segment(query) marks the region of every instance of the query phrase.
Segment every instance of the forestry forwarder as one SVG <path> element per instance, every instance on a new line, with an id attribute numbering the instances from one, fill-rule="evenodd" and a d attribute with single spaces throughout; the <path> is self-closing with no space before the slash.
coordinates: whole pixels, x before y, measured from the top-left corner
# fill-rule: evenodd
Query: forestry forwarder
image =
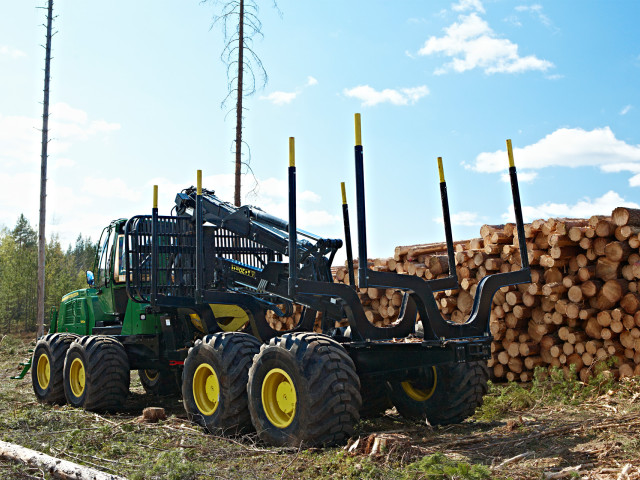
<path id="1" fill-rule="evenodd" d="M 364 176 L 359 114 L 356 114 L 356 144 L 355 148 L 359 287 L 393 288 L 405 292 L 398 322 L 384 329 L 370 324 L 357 295 L 346 200 L 343 183 L 343 207 L 350 285 L 333 283 L 330 266 L 343 241 L 321 238 L 296 228 L 296 173 L 293 137 L 290 141 L 289 188 L 289 222 L 277 219 L 252 206 L 234 207 L 201 188 L 201 171 L 196 186 L 177 194 L 174 216 L 158 216 L 156 186 L 152 215 L 113 221 L 103 232 L 96 261 L 96 277 L 87 271 L 89 288 L 69 293 L 62 300 L 59 313 L 51 318 L 50 333 L 39 340 L 34 350 L 32 377 L 36 397 L 43 402 L 67 403 L 90 410 L 114 410 L 122 407 L 127 399 L 131 369 L 137 369 L 147 392 L 166 393 L 180 384 L 185 408 L 190 418 L 210 431 L 237 432 L 254 428 L 265 442 L 276 445 L 325 445 L 345 442 L 360 417 L 377 415 L 393 404 L 401 415 L 438 424 L 458 423 L 473 414 L 486 392 L 491 339 L 488 327 L 492 297 L 499 288 L 531 281 L 511 141 L 507 141 L 512 189 L 522 263 L 522 270 L 487 276 L 479 283 L 471 316 L 465 324 L 456 324 L 442 318 L 432 292 L 457 288 L 446 186 L 439 158 L 440 183 L 450 277 L 427 281 L 417 277 L 369 270 L 367 263 Z M 296 328 L 286 332 L 273 330 L 264 316 L 270 310 L 280 317 L 291 315 L 293 302 L 305 307 Z M 317 312 L 321 313 L 322 334 L 313 332 Z M 346 318 L 347 328 L 334 327 Z"/>

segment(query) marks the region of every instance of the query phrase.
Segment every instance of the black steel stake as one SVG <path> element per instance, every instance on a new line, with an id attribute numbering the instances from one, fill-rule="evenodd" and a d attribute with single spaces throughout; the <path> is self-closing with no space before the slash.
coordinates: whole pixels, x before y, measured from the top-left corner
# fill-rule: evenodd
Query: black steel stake
<path id="1" fill-rule="evenodd" d="M 202 170 L 197 170 L 197 186 L 195 212 L 196 232 L 196 271 L 195 300 L 197 304 L 201 305 L 204 287 L 204 265 L 203 252 L 204 248 L 203 241 L 203 221 L 202 198 Z"/>
<path id="2" fill-rule="evenodd" d="M 518 235 L 519 247 L 521 259 L 521 267 L 524 269 L 529 267 L 528 253 L 524 231 L 524 227 L 517 175 L 513 154 L 511 140 L 506 140 L 509 160 L 509 172 L 514 206 L 514 210 L 516 221 L 516 226 Z"/>
<path id="3" fill-rule="evenodd" d="M 289 264 L 288 293 L 290 297 L 295 295 L 297 279 L 297 249 L 296 196 L 296 178 L 295 155 L 295 141 L 293 137 L 289 137 L 289 158 L 288 179 L 289 215 L 289 246 L 288 244 Z"/>
<path id="4" fill-rule="evenodd" d="M 358 272 L 358 276 L 359 288 L 366 288 L 368 284 L 367 269 L 368 271 L 367 254 L 366 225 L 365 196 L 364 185 L 363 150 L 361 142 L 361 124 L 360 113 L 355 114 L 355 134 L 356 138 L 355 153 L 356 183 L 356 200 L 357 216 L 358 238 L 358 255 L 359 259 Z"/>
<path id="5" fill-rule="evenodd" d="M 150 302 L 152 307 L 156 307 L 157 295 L 157 287 L 158 279 L 157 275 L 158 263 L 158 192 L 158 186 L 154 184 L 153 197 L 152 219 L 151 230 L 151 273 L 150 277 L 151 289 L 151 295 Z"/>
<path id="6" fill-rule="evenodd" d="M 352 243 L 350 230 L 350 226 L 348 206 L 346 195 L 345 183 L 341 181 L 343 220 L 344 220 L 345 244 L 347 259 L 347 264 L 350 286 L 355 289 L 356 288 L 353 262 Z"/>
<path id="7" fill-rule="evenodd" d="M 444 226 L 445 230 L 445 236 L 446 240 L 449 269 L 449 276 L 456 276 L 455 258 L 450 216 L 447 190 L 442 161 L 442 157 L 438 157 L 438 165 L 440 180 L 440 189 L 442 205 Z"/>

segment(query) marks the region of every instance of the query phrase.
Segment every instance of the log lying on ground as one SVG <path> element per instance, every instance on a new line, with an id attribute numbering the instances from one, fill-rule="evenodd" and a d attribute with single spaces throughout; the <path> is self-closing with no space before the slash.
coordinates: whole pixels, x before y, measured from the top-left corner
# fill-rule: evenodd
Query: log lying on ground
<path id="1" fill-rule="evenodd" d="M 26 464 L 40 468 L 57 478 L 65 480 L 126 480 L 126 478 L 121 476 L 110 474 L 54 457 L 11 443 L 0 441 L 0 457 L 6 459 L 22 462 Z"/>

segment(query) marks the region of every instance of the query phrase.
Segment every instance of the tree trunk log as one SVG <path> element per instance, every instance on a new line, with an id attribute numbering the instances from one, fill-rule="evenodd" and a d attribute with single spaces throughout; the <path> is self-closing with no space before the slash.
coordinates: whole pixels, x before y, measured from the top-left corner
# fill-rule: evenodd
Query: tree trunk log
<path id="1" fill-rule="evenodd" d="M 127 480 L 123 477 L 110 474 L 91 468 L 60 459 L 14 444 L 0 441 L 0 457 L 7 459 L 19 461 L 42 469 L 54 476 L 66 480 Z"/>

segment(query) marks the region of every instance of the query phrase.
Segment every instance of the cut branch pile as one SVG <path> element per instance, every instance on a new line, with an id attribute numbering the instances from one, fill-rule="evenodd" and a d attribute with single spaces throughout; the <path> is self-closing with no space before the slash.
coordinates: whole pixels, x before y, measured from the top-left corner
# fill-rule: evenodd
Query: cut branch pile
<path id="1" fill-rule="evenodd" d="M 533 283 L 500 289 L 494 296 L 490 324 L 493 337 L 492 354 L 489 364 L 496 379 L 531 381 L 535 367 L 561 367 L 568 373 L 572 364 L 584 382 L 592 375 L 597 366 L 615 357 L 615 366 L 609 369 L 616 377 L 640 375 L 640 253 L 640 210 L 618 207 L 608 216 L 594 216 L 589 219 L 558 219 L 536 220 L 524 228 Z M 478 282 L 488 274 L 518 270 L 521 264 L 517 234 L 514 223 L 496 226 L 484 225 L 480 230 L 481 238 L 455 242 L 455 263 L 460 289 L 435 293 L 441 313 L 454 322 L 464 322 L 470 315 Z M 432 279 L 445 277 L 449 274 L 445 243 L 396 247 L 393 258 L 369 260 L 372 270 L 389 271 Z M 363 288 L 358 291 L 368 319 L 377 326 L 388 326 L 397 319 L 403 293 L 393 289 Z M 345 266 L 335 269 L 335 282 L 348 283 L 349 279 Z"/>

